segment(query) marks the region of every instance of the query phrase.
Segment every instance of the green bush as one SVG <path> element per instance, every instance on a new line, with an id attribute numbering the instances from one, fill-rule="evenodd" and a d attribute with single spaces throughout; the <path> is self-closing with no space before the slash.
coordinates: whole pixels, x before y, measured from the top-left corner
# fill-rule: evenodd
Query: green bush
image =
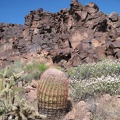
<path id="1" fill-rule="evenodd" d="M 40 79 L 41 74 L 47 69 L 48 69 L 48 66 L 42 63 L 34 62 L 32 64 L 25 66 L 24 70 L 25 72 L 25 74 L 22 78 L 26 81 L 30 81 L 34 79 L 36 80 Z"/>
<path id="2" fill-rule="evenodd" d="M 104 77 L 102 81 L 102 78 L 101 80 L 97 79 L 94 81 L 95 80 L 90 80 L 89 82 L 89 80 L 82 82 L 84 81 L 74 82 L 74 84 L 72 84 L 73 89 L 74 89 L 71 95 L 71 97 L 74 99 L 72 100 L 79 101 L 82 99 L 85 99 L 90 97 L 91 96 L 93 97 L 98 94 L 102 94 L 106 93 L 112 95 L 114 95 L 119 94 L 120 90 L 119 92 L 120 88 L 120 81 L 119 77 L 116 81 L 116 79 L 111 77 L 110 79 L 109 75 L 108 77 Z M 112 82 L 111 79 L 115 79 Z"/>
<path id="3" fill-rule="evenodd" d="M 67 72 L 71 79 L 81 80 L 84 79 L 96 78 L 98 77 L 112 75 L 110 76 L 115 75 L 120 75 L 120 62 L 118 61 L 114 62 L 109 60 L 105 60 L 97 63 L 92 63 L 92 64 L 90 63 L 86 64 L 82 64 L 74 68 L 71 68 L 67 69 Z"/>
<path id="4" fill-rule="evenodd" d="M 90 96 L 94 96 L 94 95 L 107 93 L 112 95 L 119 94 L 120 94 L 120 64 L 119 60 L 117 61 L 103 60 L 105 61 L 97 62 L 99 63 L 94 63 L 82 64 L 74 68 L 75 67 L 68 68 L 67 71 L 68 74 L 71 79 L 71 86 L 73 90 L 72 94 L 71 95 L 74 100 L 79 100 L 84 99 Z"/>
<path id="5" fill-rule="evenodd" d="M 29 65 L 25 65 L 21 62 L 19 61 L 15 61 L 17 62 L 13 62 L 15 63 L 10 65 L 9 64 L 7 72 L 5 77 L 8 78 L 12 76 L 14 72 L 14 74 L 16 74 L 22 72 L 20 71 L 24 71 L 24 73 L 21 77 L 21 78 L 18 79 L 18 81 L 22 81 L 21 80 L 25 82 L 25 83 L 28 82 L 29 82 L 34 79 L 36 80 L 40 79 L 40 75 L 49 67 L 47 65 L 40 63 L 34 61 L 33 63 Z M 6 69 L 4 68 L 2 69 L 0 69 L 0 72 L 2 72 Z"/>
<path id="6" fill-rule="evenodd" d="M 26 66 L 25 70 L 30 71 L 39 70 L 37 71 L 43 72 L 49 67 L 45 65 L 46 64 L 40 63 L 34 62 L 34 63 Z"/>

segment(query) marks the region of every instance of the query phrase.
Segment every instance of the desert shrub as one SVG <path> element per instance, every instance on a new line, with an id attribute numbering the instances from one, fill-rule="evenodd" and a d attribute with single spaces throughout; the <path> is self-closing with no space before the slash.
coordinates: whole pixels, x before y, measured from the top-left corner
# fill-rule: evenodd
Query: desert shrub
<path id="1" fill-rule="evenodd" d="M 8 78 L 12 76 L 14 72 L 14 74 L 15 74 L 19 73 L 23 71 L 24 65 L 23 63 L 19 61 L 15 61 L 14 63 L 9 65 L 8 67 L 7 65 L 8 69 L 5 77 L 9 77 Z M 2 68 L 1 70 L 0 68 L 0 72 L 4 72 L 6 68 Z"/>
<path id="2" fill-rule="evenodd" d="M 34 62 L 31 64 L 26 66 L 25 70 L 30 71 L 30 72 L 34 70 L 39 70 L 37 71 L 44 72 L 48 67 L 48 66 L 42 63 Z"/>
<path id="3" fill-rule="evenodd" d="M 22 77 L 26 82 L 29 81 L 30 81 L 34 79 L 36 80 L 40 79 L 40 75 L 48 68 L 48 66 L 42 63 L 34 62 L 32 64 L 28 65 L 26 65 L 24 69 L 25 73 L 26 74 Z"/>
<path id="4" fill-rule="evenodd" d="M 67 72 L 71 79 L 71 86 L 74 92 L 72 94 L 73 99 L 76 100 L 84 99 L 90 96 L 95 96 L 93 95 L 99 94 L 108 93 L 112 95 L 119 94 L 120 92 L 120 64 L 119 60 L 117 61 L 106 60 L 99 62 L 95 64 L 96 63 L 92 63 L 84 64 L 80 65 L 74 68 L 73 67 L 68 69 L 67 68 Z"/>
<path id="5" fill-rule="evenodd" d="M 31 73 L 29 72 L 24 74 L 19 81 L 20 81 L 20 80 L 24 82 L 25 84 L 31 82 L 34 78 L 34 80 L 38 80 L 40 77 L 40 72 L 36 70 L 32 71 Z M 26 71 L 25 70 L 25 72 L 26 72 Z"/>
<path id="6" fill-rule="evenodd" d="M 72 80 L 71 86 L 73 87 L 73 91 L 71 95 L 72 97 L 75 101 L 80 101 L 78 100 L 89 98 L 91 96 L 93 97 L 98 94 L 102 94 L 107 93 L 113 95 L 119 94 L 120 86 L 120 78 L 116 76 L 112 77 L 111 76 L 103 77 L 103 76 L 100 78 L 96 78 L 95 80 L 95 78 L 90 80 L 82 81 L 83 80 L 79 81 L 77 81 L 73 82 Z"/>
<path id="7" fill-rule="evenodd" d="M 112 75 L 110 76 L 115 75 L 120 75 L 120 62 L 118 61 L 113 61 L 115 62 L 108 60 L 103 60 L 103 61 L 96 63 L 94 63 L 82 64 L 74 68 L 71 68 L 67 69 L 67 72 L 71 79 L 80 80 L 85 79 L 96 78 L 98 77 Z"/>
<path id="8" fill-rule="evenodd" d="M 7 72 L 5 77 L 9 78 L 9 77 L 13 75 L 13 73 L 16 74 L 22 72 L 20 71 L 24 71 L 24 73 L 18 80 L 18 81 L 22 81 L 21 80 L 25 82 L 25 83 L 28 82 L 29 82 L 34 79 L 36 80 L 40 78 L 40 75 L 49 67 L 47 65 L 40 63 L 34 61 L 32 64 L 28 65 L 26 65 L 19 61 L 15 61 L 17 62 L 13 62 L 15 63 L 10 65 L 9 64 Z M 0 69 L 0 72 L 2 72 L 6 69 L 4 68 L 2 69 Z"/>
<path id="9" fill-rule="evenodd" d="M 64 71 L 64 70 L 65 69 L 60 66 L 55 66 L 53 67 L 59 70 Z"/>

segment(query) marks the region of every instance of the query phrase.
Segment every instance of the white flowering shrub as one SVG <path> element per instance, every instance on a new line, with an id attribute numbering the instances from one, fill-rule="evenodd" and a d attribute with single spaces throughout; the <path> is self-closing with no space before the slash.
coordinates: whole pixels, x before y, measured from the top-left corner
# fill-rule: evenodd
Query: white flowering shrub
<path id="1" fill-rule="evenodd" d="M 73 91 L 70 93 L 72 93 L 71 96 L 76 102 L 76 100 L 78 101 L 82 99 L 89 98 L 87 97 L 98 95 L 96 94 L 100 94 L 107 93 L 112 95 L 119 94 L 120 94 L 120 62 L 118 61 L 114 61 L 116 62 L 106 60 L 104 61 L 102 61 L 96 64 L 87 64 L 79 65 L 78 67 L 74 68 L 70 68 L 68 69 L 68 73 L 71 79 L 71 87 Z"/>
<path id="2" fill-rule="evenodd" d="M 78 101 L 82 99 L 88 98 L 88 97 L 92 96 L 92 97 L 98 94 L 100 94 L 107 93 L 112 95 L 119 94 L 120 94 L 120 79 L 115 76 L 113 77 L 109 76 L 105 77 L 102 76 L 101 78 L 92 79 L 84 81 L 77 81 L 71 82 L 72 87 L 74 88 L 72 93 L 72 97 L 73 99 Z"/>
<path id="3" fill-rule="evenodd" d="M 114 62 L 111 60 L 103 60 L 103 61 L 96 63 L 94 63 L 82 64 L 74 68 L 71 68 L 67 69 L 67 72 L 71 79 L 80 80 L 92 78 L 96 78 L 98 77 L 111 75 L 110 76 L 114 75 L 118 75 L 116 76 L 120 75 L 120 60 L 114 61 Z"/>

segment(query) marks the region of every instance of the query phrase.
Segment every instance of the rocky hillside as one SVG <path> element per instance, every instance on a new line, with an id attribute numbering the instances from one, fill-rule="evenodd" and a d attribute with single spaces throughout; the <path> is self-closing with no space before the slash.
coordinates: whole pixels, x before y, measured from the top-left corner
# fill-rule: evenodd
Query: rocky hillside
<path id="1" fill-rule="evenodd" d="M 25 21 L 24 25 L 8 24 L 0 23 L 0 60 L 1 66 L 4 66 L 19 59 L 28 60 L 32 57 L 33 54 L 38 56 L 42 54 L 44 56 L 51 59 L 51 61 L 65 67 L 68 66 L 76 66 L 81 63 L 96 62 L 103 59 L 107 58 L 116 59 L 120 58 L 120 16 L 114 12 L 109 15 L 107 15 L 100 11 L 98 7 L 95 3 L 90 3 L 84 6 L 76 0 L 72 0 L 70 4 L 70 9 L 63 9 L 56 13 L 45 12 L 42 8 L 38 9 L 37 11 L 33 10 L 29 14 L 25 16 Z"/>

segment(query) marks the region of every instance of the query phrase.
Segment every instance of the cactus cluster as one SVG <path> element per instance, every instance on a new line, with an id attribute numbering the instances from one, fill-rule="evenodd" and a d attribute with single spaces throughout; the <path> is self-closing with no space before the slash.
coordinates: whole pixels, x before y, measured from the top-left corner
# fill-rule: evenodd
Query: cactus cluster
<path id="1" fill-rule="evenodd" d="M 68 79 L 65 74 L 61 71 L 54 68 L 50 68 L 46 70 L 42 75 L 38 83 L 37 93 L 38 101 L 38 108 L 39 112 L 43 113 L 41 114 L 46 114 L 48 118 L 48 119 L 52 117 L 52 120 L 55 116 L 59 116 L 64 113 L 65 113 L 65 112 L 67 106 L 68 94 Z"/>
<path id="2" fill-rule="evenodd" d="M 30 107 L 28 103 L 23 99 L 20 98 L 20 91 L 24 89 L 23 88 L 17 87 L 17 80 L 19 79 L 23 72 L 16 74 L 12 73 L 14 74 L 12 76 L 8 78 L 6 77 L 8 68 L 7 66 L 5 70 L 3 73 L 0 73 L 0 120 L 26 120 L 31 119 L 29 120 L 45 119 L 46 117 L 46 116 L 39 114 L 34 108 Z"/>

